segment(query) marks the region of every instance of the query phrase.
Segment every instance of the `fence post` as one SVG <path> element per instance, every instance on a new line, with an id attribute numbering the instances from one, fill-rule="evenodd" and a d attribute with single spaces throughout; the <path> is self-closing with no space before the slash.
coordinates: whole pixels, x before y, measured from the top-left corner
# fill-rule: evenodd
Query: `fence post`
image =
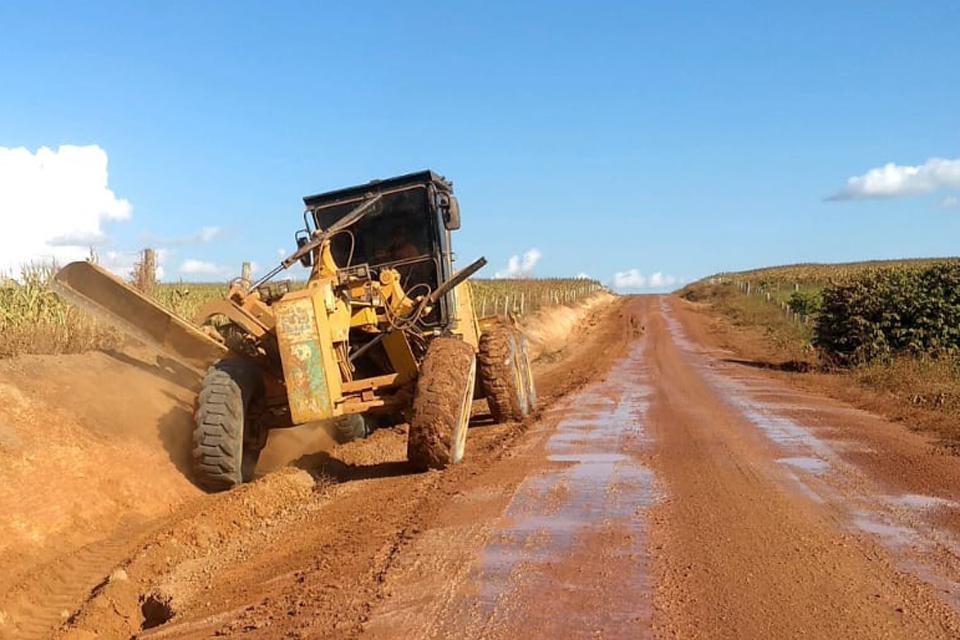
<path id="1" fill-rule="evenodd" d="M 155 250 L 151 248 L 146 248 L 142 251 L 140 261 L 135 265 L 135 269 L 133 274 L 134 280 L 134 286 L 141 292 L 147 295 L 152 294 L 156 283 L 156 269 L 157 267 Z"/>

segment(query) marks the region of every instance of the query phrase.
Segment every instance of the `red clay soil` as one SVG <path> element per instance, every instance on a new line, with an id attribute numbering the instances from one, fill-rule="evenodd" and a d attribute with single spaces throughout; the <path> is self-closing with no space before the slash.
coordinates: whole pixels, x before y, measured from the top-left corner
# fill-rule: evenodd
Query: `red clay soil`
<path id="1" fill-rule="evenodd" d="M 130 526 L 113 564 L 75 601 L 41 571 L 27 574 L 2 599 L 4 637 L 44 637 L 23 615 L 64 607 L 57 637 L 256 638 L 766 638 L 960 638 L 960 458 L 942 455 L 923 437 L 897 424 L 808 391 L 798 391 L 766 370 L 739 364 L 705 340 L 704 318 L 673 298 L 627 298 L 593 311 L 563 351 L 536 372 L 546 408 L 526 424 L 491 425 L 478 404 L 465 463 L 444 472 L 413 473 L 404 461 L 404 428 L 381 431 L 369 439 L 299 459 L 299 467 L 282 470 L 226 494 L 185 498 L 172 513 Z"/>
<path id="2" fill-rule="evenodd" d="M 244 560 L 255 550 L 281 554 L 287 546 L 266 545 L 266 541 L 299 526 L 299 518 L 321 505 L 335 503 L 349 514 L 324 522 L 331 540 L 340 539 L 339 526 L 345 519 L 366 530 L 365 520 L 378 517 L 382 509 L 352 495 L 377 494 L 375 504 L 404 504 L 404 519 L 416 510 L 416 498 L 446 474 L 414 475 L 405 462 L 405 430 L 384 431 L 367 440 L 331 450 L 330 436 L 322 430 L 303 428 L 274 432 L 258 470 L 267 472 L 292 460 L 308 471 L 288 470 L 227 495 L 206 496 L 186 478 L 192 404 L 197 381 L 185 372 L 162 365 L 146 353 L 133 350 L 125 353 L 23 358 L 0 363 L 0 460 L 3 476 L 0 491 L 5 517 L 0 523 L 0 637 L 44 637 L 73 615 L 67 633 L 79 632 L 101 593 L 126 590 L 136 605 L 117 620 L 96 617 L 88 627 L 108 636 L 126 635 L 143 624 L 140 600 L 161 583 L 175 583 L 180 601 L 198 580 L 190 566 L 208 580 L 221 578 L 224 562 Z M 563 350 L 537 371 L 545 401 L 581 383 L 613 353 L 589 364 L 593 354 L 579 347 Z M 490 457 L 502 456 L 524 425 L 490 426 L 481 401 L 467 454 L 480 469 Z M 616 310 L 609 304 L 593 311 L 571 334 L 578 345 Z M 397 520 L 385 521 L 382 534 L 354 532 L 364 543 L 381 545 L 395 537 Z M 159 565 L 151 565 L 157 552 L 165 554 Z M 308 500 L 302 497 L 304 484 L 310 484 Z M 298 532 L 316 540 L 313 530 Z M 440 485 L 456 485 L 451 478 Z"/>

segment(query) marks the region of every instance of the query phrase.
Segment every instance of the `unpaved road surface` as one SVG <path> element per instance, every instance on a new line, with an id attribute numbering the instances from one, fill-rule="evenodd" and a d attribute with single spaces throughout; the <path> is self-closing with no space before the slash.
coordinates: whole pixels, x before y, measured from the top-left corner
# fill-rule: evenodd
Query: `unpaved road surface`
<path id="1" fill-rule="evenodd" d="M 546 400 L 541 415 L 525 424 L 490 426 L 478 409 L 465 463 L 442 473 L 412 474 L 403 461 L 403 429 L 377 432 L 372 438 L 313 457 L 226 494 L 191 498 L 167 516 L 130 526 L 122 535 L 89 548 L 113 561 L 76 600 L 45 575 L 70 575 L 39 571 L 6 592 L 1 629 L 8 637 L 45 637 L 41 625 L 30 626 L 22 612 L 60 616 L 58 637 L 247 638 L 960 638 L 960 462 L 906 427 L 789 385 L 715 347 L 701 317 L 675 298 L 640 297 L 621 300 L 591 314 L 563 352 L 538 367 L 538 381 Z M 82 564 L 83 550 L 65 558 Z"/>

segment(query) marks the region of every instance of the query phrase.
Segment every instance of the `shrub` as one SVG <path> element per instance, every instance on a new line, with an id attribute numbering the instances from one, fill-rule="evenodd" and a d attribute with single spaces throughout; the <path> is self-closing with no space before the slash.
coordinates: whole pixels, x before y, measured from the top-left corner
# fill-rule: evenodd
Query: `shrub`
<path id="1" fill-rule="evenodd" d="M 822 292 L 822 303 L 814 332 L 814 344 L 827 359 L 842 364 L 854 364 L 887 358 L 899 353 L 940 355 L 960 351 L 960 265 L 944 263 L 926 267 L 901 267 L 880 269 L 863 273 L 842 283 L 825 287 Z"/>
<path id="2" fill-rule="evenodd" d="M 810 316 L 816 315 L 819 311 L 822 302 L 819 290 L 806 290 L 804 291 L 794 291 L 787 302 L 789 308 L 796 314 Z"/>

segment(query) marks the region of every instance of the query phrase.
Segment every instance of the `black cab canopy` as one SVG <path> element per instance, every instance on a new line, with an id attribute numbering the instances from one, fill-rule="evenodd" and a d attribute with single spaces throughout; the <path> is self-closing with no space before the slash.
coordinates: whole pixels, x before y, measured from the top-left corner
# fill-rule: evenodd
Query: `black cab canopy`
<path id="1" fill-rule="evenodd" d="M 380 180 L 373 180 L 367 183 L 303 197 L 303 201 L 307 208 L 312 209 L 365 197 L 368 193 L 372 195 L 399 190 L 411 187 L 433 184 L 439 191 L 452 192 L 452 184 L 443 177 L 430 170 L 426 170 Z"/>

